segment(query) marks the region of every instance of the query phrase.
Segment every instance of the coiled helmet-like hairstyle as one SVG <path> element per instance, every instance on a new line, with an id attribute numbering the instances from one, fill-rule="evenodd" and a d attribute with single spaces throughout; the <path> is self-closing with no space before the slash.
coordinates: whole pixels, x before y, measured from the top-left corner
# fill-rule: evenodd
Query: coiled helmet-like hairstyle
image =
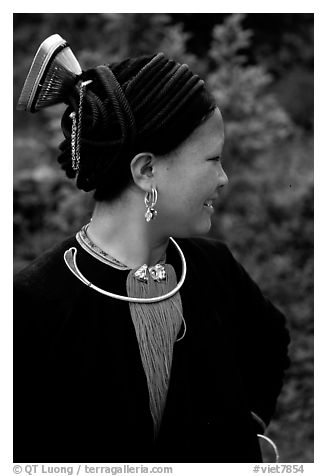
<path id="1" fill-rule="evenodd" d="M 77 187 L 85 191 L 94 191 L 94 199 L 100 201 L 105 200 L 110 201 L 119 195 L 131 181 L 130 161 L 139 152 L 151 152 L 156 155 L 164 155 L 170 152 L 183 142 L 194 130 L 197 126 L 209 116 L 216 106 L 215 100 L 205 87 L 204 82 L 199 76 L 192 73 L 188 66 L 167 58 L 163 52 L 152 55 L 146 55 L 92 68 L 77 74 L 74 86 L 65 88 L 65 102 L 69 105 L 63 115 L 61 125 L 65 139 L 59 146 L 61 153 L 57 159 L 69 178 L 76 178 Z M 77 140 L 80 155 L 78 169 L 72 165 L 72 132 L 72 113 L 76 113 L 80 126 Z M 53 35 L 64 49 L 67 45 L 59 35 Z M 53 76 L 58 77 L 58 64 Z M 48 86 L 56 81 L 47 79 Z M 49 90 L 44 85 L 45 97 Z M 81 89 L 80 83 L 88 84 Z M 81 93 L 83 102 L 81 108 Z"/>

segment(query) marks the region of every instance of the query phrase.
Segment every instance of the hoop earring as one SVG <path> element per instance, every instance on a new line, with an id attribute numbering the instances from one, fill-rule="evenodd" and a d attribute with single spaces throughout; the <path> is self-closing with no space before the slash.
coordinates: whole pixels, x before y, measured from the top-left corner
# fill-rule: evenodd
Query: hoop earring
<path id="1" fill-rule="evenodd" d="M 157 216 L 157 210 L 154 209 L 154 207 L 157 202 L 157 200 L 158 194 L 156 189 L 152 187 L 150 192 L 146 192 L 144 199 L 145 207 L 146 205 L 145 219 L 148 223 L 149 222 Z"/>

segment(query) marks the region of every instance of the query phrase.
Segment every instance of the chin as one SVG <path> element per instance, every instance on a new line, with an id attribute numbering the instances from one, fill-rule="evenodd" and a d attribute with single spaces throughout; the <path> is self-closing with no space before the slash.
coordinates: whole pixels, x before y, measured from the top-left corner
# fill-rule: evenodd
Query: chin
<path id="1" fill-rule="evenodd" d="M 195 224 L 193 223 L 191 227 L 190 224 L 185 224 L 185 228 L 184 226 L 183 229 L 179 227 L 179 229 L 174 233 L 171 236 L 178 238 L 188 238 L 196 236 L 200 236 L 208 234 L 211 228 L 212 224 L 210 219 L 206 219 L 208 220 L 202 220 L 202 221 Z"/>
<path id="2" fill-rule="evenodd" d="M 195 235 L 199 236 L 208 234 L 210 230 L 212 225 L 210 220 L 210 222 L 204 226 L 198 228 L 193 234 L 193 236 Z"/>

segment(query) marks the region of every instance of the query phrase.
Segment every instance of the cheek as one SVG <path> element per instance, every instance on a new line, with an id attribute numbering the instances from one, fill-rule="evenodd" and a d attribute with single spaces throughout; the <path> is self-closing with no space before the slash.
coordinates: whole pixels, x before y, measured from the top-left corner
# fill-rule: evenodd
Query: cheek
<path id="1" fill-rule="evenodd" d="M 188 215 L 198 213 L 203 204 L 204 200 L 212 193 L 212 173 L 199 168 L 191 167 L 181 169 L 176 167 L 173 171 L 166 169 L 164 174 L 161 176 L 161 180 L 158 184 L 158 201 L 163 208 L 171 213 L 181 213 L 181 209 Z"/>
<path id="2" fill-rule="evenodd" d="M 193 186 L 185 186 L 185 184 L 179 184 L 179 188 L 177 192 L 173 193 L 173 191 L 168 198 L 170 201 L 170 210 L 172 214 L 178 216 L 180 220 L 184 218 L 189 219 L 193 216 L 197 216 L 202 210 L 202 198 L 201 191 L 198 189 L 197 184 L 193 184 Z"/>

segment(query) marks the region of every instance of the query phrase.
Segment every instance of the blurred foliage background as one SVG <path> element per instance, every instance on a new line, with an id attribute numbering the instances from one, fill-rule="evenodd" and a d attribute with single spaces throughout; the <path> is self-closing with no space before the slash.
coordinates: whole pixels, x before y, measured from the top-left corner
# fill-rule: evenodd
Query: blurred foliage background
<path id="1" fill-rule="evenodd" d="M 226 139 L 224 154 L 225 168 L 230 180 L 216 213 L 211 234 L 226 241 L 264 292 L 287 316 L 292 339 L 290 352 L 292 361 L 274 418 L 266 434 L 278 443 L 282 462 L 313 462 L 313 14 L 154 14 L 148 13 L 114 14 L 40 13 L 36 14 L 14 14 L 14 108 L 33 57 L 40 43 L 50 34 L 58 33 L 68 40 L 83 68 L 122 59 L 127 56 L 162 51 L 180 61 L 188 63 L 194 71 L 203 76 L 216 96 L 225 121 Z M 89 219 L 93 204 L 88 194 L 75 190 L 74 184 L 64 177 L 56 162 L 58 144 L 62 138 L 60 118 L 65 106 L 55 106 L 36 115 L 14 111 L 14 269 L 18 270 L 55 243 L 75 232 Z"/>

